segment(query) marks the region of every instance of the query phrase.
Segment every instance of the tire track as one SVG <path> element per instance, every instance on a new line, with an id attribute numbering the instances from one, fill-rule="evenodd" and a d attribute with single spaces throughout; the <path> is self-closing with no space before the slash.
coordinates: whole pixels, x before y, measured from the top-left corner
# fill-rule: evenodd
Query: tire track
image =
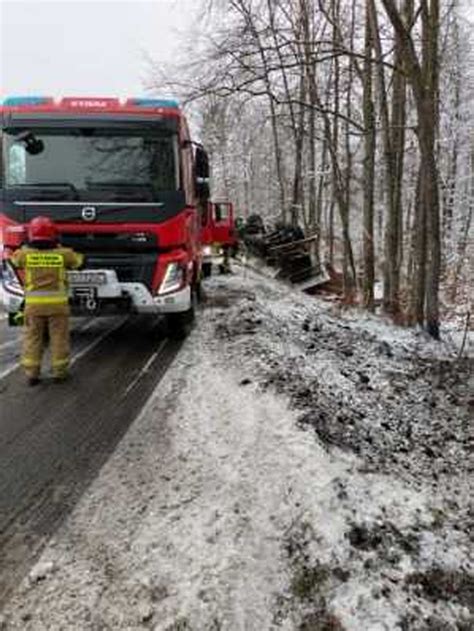
<path id="1" fill-rule="evenodd" d="M 94 319 L 89 319 L 84 323 L 81 321 L 73 321 L 71 333 L 72 364 L 76 357 L 81 355 L 82 348 L 86 346 L 87 340 L 91 336 L 98 340 L 97 333 L 100 333 L 104 337 L 109 334 L 114 323 L 118 326 L 123 323 L 124 318 L 109 318 L 100 320 Z M 10 328 L 6 322 L 0 322 L 0 381 L 12 373 L 18 368 L 21 349 L 21 328 Z M 48 366 L 49 354 L 45 353 L 45 368 Z"/>
<path id="2" fill-rule="evenodd" d="M 141 409 L 179 350 L 182 343 L 165 338 L 160 326 L 141 318 L 123 323 L 117 328 L 84 346 L 77 353 L 74 380 L 60 385 L 46 382 L 30 392 L 32 396 L 25 397 L 25 387 L 18 370 L 3 379 L 0 397 L 0 429 L 2 436 L 0 447 L 0 608 L 6 600 L 11 589 L 28 570 L 46 542 L 71 511 L 84 491 L 97 474 Z"/>

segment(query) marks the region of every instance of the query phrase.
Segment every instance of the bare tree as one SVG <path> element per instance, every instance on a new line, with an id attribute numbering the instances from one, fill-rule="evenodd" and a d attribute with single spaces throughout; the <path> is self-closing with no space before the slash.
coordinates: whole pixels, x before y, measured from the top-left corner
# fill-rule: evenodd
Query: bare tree
<path id="1" fill-rule="evenodd" d="M 371 311 L 374 311 L 374 286 L 375 272 L 374 249 L 374 202 L 376 137 L 374 103 L 373 98 L 373 76 L 372 53 L 374 36 L 371 15 L 373 9 L 370 5 L 371 0 L 366 0 L 365 42 L 365 53 L 363 83 L 363 105 L 365 136 L 364 175 L 363 240 L 364 262 L 363 297 L 365 307 Z"/>
<path id="2" fill-rule="evenodd" d="M 201 133 L 212 144 L 215 189 L 233 196 L 245 213 L 260 212 L 269 220 L 302 221 L 306 232 L 317 235 L 315 256 L 323 246 L 331 262 L 343 272 L 346 299 L 353 296 L 361 277 L 362 301 L 368 309 L 375 309 L 374 286 L 382 269 L 384 284 L 384 309 L 398 321 L 423 324 L 434 338 L 439 336 L 439 295 L 441 275 L 441 236 L 446 249 L 445 268 L 452 275 L 456 269 L 463 270 L 472 222 L 472 190 L 467 184 L 471 172 L 468 121 L 472 114 L 466 105 L 471 97 L 466 90 L 468 62 L 464 60 L 466 45 L 450 2 L 441 17 L 439 0 L 225 0 L 207 3 L 212 10 L 201 23 L 203 30 L 208 26 L 207 41 L 199 58 L 187 60 L 166 84 L 202 113 Z M 440 181 L 443 221 L 440 225 Z"/>

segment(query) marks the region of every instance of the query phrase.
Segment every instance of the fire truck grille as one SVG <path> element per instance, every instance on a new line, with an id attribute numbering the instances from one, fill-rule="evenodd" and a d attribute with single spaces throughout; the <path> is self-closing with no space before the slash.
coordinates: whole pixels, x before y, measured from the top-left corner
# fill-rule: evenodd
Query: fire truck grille
<path id="1" fill-rule="evenodd" d="M 94 255 L 86 255 L 85 266 L 88 269 L 111 269 L 115 270 L 119 281 L 124 282 L 140 282 L 145 284 L 148 288 L 152 287 L 153 276 L 157 260 L 156 254 L 112 255 Z"/>
<path id="2" fill-rule="evenodd" d="M 71 247 L 81 252 L 88 253 L 140 253 L 156 251 L 158 246 L 156 234 L 145 232 L 87 232 L 73 233 L 63 232 L 61 235 L 61 243 L 65 246 Z"/>
<path id="3" fill-rule="evenodd" d="M 89 269 L 114 269 L 120 282 L 142 282 L 151 290 L 153 277 L 157 261 L 158 251 L 156 236 L 150 233 L 142 232 L 131 233 L 127 232 L 113 233 L 103 233 L 86 232 L 82 233 L 61 233 L 61 241 L 64 246 L 71 247 L 85 255 L 85 267 Z"/>

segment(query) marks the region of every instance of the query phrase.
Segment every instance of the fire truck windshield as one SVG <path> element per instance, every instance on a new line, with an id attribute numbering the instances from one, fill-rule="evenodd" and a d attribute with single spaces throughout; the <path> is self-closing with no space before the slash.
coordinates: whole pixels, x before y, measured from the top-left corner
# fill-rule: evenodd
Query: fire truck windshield
<path id="1" fill-rule="evenodd" d="M 91 200 L 153 202 L 159 198 L 160 193 L 178 191 L 180 187 L 177 134 L 140 128 L 114 129 L 90 128 L 44 128 L 3 130 L 3 176 L 4 188 L 20 190 L 23 198 L 32 199 L 39 197 L 43 200 L 58 199 L 86 201 Z"/>

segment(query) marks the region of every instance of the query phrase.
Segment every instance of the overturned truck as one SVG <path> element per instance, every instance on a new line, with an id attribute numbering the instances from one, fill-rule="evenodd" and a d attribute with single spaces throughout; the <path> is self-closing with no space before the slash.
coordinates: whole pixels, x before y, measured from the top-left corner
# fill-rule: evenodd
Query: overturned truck
<path id="1" fill-rule="evenodd" d="M 310 291 L 315 287 L 328 281 L 329 277 L 326 267 L 320 264 L 311 253 L 311 246 L 316 240 L 316 235 L 305 237 L 303 230 L 299 227 L 278 222 L 272 230 L 267 231 L 262 218 L 255 214 L 249 216 L 240 229 L 240 238 L 245 248 L 247 255 L 264 261 L 266 265 L 274 270 L 274 277 L 281 279 L 304 291 Z"/>

